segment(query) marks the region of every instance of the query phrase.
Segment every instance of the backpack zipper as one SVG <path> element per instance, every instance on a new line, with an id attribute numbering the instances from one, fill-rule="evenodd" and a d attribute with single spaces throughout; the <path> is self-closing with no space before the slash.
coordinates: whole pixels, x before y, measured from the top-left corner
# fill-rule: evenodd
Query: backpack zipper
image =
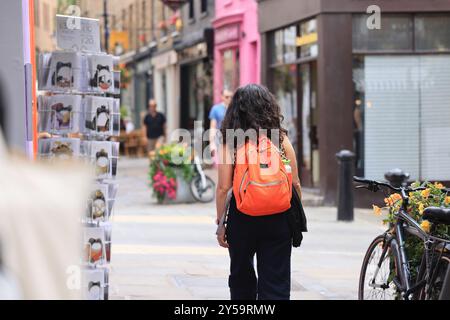
<path id="1" fill-rule="evenodd" d="M 285 180 L 276 180 L 278 181 L 274 181 L 267 183 L 260 183 L 253 181 L 249 181 L 246 185 L 244 191 L 245 193 L 249 185 L 254 185 L 262 187 L 265 187 L 274 186 L 285 182 Z"/>
<path id="2" fill-rule="evenodd" d="M 248 169 L 245 170 L 247 171 L 245 171 L 239 187 L 239 193 L 240 199 L 242 202 L 242 199 L 241 194 L 243 185 L 246 177 L 248 173 Z"/>

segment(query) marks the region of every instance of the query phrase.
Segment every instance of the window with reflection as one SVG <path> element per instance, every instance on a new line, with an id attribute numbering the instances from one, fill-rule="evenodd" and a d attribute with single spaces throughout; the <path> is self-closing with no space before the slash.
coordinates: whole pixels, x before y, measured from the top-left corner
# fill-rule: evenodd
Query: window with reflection
<path id="1" fill-rule="evenodd" d="M 363 14 L 361 15 L 354 15 L 353 20 L 353 46 L 354 50 L 361 51 L 409 51 L 413 50 L 413 20 L 412 15 L 392 14 L 382 14 L 382 25 L 381 29 L 369 29 L 367 26 L 367 15 Z"/>
<path id="2" fill-rule="evenodd" d="M 307 21 L 303 22 L 299 25 L 299 36 L 297 39 L 297 45 L 299 48 L 299 57 L 301 58 L 310 57 L 314 57 L 318 55 L 318 46 L 317 39 L 318 41 L 317 26 L 317 19 L 312 19 Z"/>
<path id="3" fill-rule="evenodd" d="M 417 15 L 415 18 L 415 40 L 416 50 L 421 51 L 450 51 L 450 15 Z"/>
<path id="4" fill-rule="evenodd" d="M 293 64 L 273 68 L 273 77 L 272 88 L 273 92 L 276 97 L 281 109 L 284 120 L 282 124 L 284 128 L 288 130 L 288 135 L 294 148 L 297 149 L 297 123 L 298 119 L 297 110 L 297 65 Z"/>

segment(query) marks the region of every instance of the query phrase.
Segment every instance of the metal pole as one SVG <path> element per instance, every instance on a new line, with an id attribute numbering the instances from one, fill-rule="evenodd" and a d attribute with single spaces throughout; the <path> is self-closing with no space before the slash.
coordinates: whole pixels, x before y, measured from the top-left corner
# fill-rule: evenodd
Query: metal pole
<path id="1" fill-rule="evenodd" d="M 108 52 L 109 52 L 109 22 L 108 15 L 109 17 L 108 10 L 107 0 L 103 0 L 103 7 L 104 29 L 104 33 L 105 51 Z"/>
<path id="2" fill-rule="evenodd" d="M 336 156 L 338 160 L 339 168 L 338 193 L 338 197 L 337 201 L 338 209 L 337 217 L 338 221 L 353 221 L 354 217 L 354 208 L 353 185 L 353 180 L 354 164 L 355 154 L 350 151 L 346 150 L 341 150 Z"/>

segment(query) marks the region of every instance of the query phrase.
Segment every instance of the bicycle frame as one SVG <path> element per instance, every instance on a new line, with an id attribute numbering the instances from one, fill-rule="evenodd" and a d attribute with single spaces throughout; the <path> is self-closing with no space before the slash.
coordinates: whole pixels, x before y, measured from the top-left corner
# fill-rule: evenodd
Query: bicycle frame
<path id="1" fill-rule="evenodd" d="M 397 220 L 393 228 L 394 232 L 387 231 L 385 247 L 378 266 L 380 267 L 388 248 L 390 248 L 395 253 L 394 256 L 396 260 L 397 274 L 400 279 L 394 279 L 394 283 L 401 292 L 405 300 L 410 300 L 410 296 L 423 286 L 428 285 L 433 278 L 433 274 L 429 274 L 427 266 L 432 261 L 426 261 L 430 258 L 428 256 L 430 248 L 426 247 L 422 260 L 422 264 L 421 269 L 425 268 L 427 270 L 421 270 L 418 275 L 416 283 L 411 283 L 410 269 L 408 259 L 405 248 L 405 241 L 404 237 L 406 232 L 421 239 L 427 245 L 433 242 L 432 237 L 422 229 L 420 225 L 406 212 L 407 202 L 405 200 L 399 211 L 395 213 Z M 447 269 L 443 287 L 440 294 L 440 299 L 446 300 L 450 299 L 450 262 Z"/>
<path id="2" fill-rule="evenodd" d="M 411 295 L 418 292 L 425 285 L 425 297 L 428 297 L 430 290 L 430 285 L 434 285 L 442 261 L 447 260 L 447 267 L 439 297 L 440 300 L 450 300 L 450 253 L 450 241 L 439 238 L 425 232 L 422 228 L 407 212 L 409 200 L 407 193 L 412 191 L 425 190 L 424 187 L 413 188 L 399 187 L 394 187 L 387 183 L 370 180 L 355 176 L 352 180 L 363 184 L 355 188 L 364 188 L 374 192 L 381 190 L 380 187 L 385 187 L 401 194 L 402 204 L 398 212 L 393 212 L 396 219 L 394 226 L 384 233 L 383 250 L 373 277 L 368 285 L 374 288 L 388 289 L 389 284 L 376 284 L 375 280 L 390 248 L 394 254 L 396 269 L 396 277 L 392 280 L 402 295 L 405 300 L 409 300 Z M 416 283 L 412 283 L 408 258 L 405 249 L 405 232 L 418 238 L 424 243 L 425 249 L 419 271 L 417 275 Z M 437 263 L 433 265 L 434 253 L 439 253 L 437 259 Z M 450 193 L 450 189 L 446 189 L 447 194 Z"/>
<path id="3" fill-rule="evenodd" d="M 200 159 L 196 154 L 194 157 L 194 167 L 198 175 L 200 176 L 201 180 L 201 185 L 202 189 L 205 189 L 206 187 L 206 176 L 201 165 L 201 163 Z"/>

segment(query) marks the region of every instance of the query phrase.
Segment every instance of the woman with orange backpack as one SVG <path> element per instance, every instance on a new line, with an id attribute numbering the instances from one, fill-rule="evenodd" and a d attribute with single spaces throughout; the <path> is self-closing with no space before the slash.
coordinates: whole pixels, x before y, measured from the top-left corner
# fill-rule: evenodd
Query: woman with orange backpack
<path id="1" fill-rule="evenodd" d="M 217 224 L 221 225 L 227 212 L 226 232 L 218 232 L 217 238 L 220 246 L 228 248 L 231 260 L 230 267 L 229 285 L 232 300 L 288 300 L 290 296 L 292 236 L 288 218 L 293 188 L 301 196 L 301 190 L 294 150 L 287 136 L 287 131 L 280 126 L 283 119 L 278 103 L 266 87 L 252 84 L 239 88 L 234 95 L 223 122 L 221 132 L 223 141 L 220 152 L 219 176 L 216 194 Z M 256 254 L 258 279 L 256 276 L 254 264 Z"/>

